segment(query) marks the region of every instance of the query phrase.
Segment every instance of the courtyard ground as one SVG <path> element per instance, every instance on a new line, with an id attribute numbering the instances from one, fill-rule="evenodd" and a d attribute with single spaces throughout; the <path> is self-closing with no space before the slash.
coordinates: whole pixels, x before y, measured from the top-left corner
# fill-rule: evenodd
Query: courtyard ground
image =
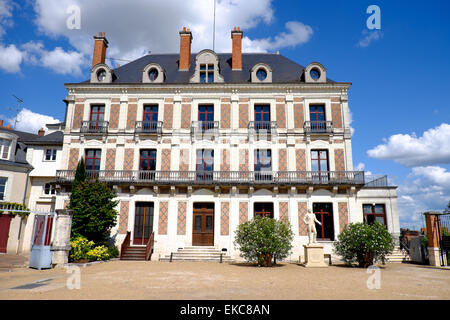
<path id="1" fill-rule="evenodd" d="M 369 273 L 364 269 L 346 267 L 342 265 L 334 265 L 327 268 L 309 269 L 294 263 L 282 263 L 272 268 L 262 268 L 237 263 L 233 264 L 206 262 L 157 262 L 123 261 L 115 260 L 80 267 L 80 289 L 68 289 L 67 283 L 74 279 L 75 273 L 70 273 L 64 268 L 45 270 L 37 270 L 24 267 L 25 259 L 16 256 L 0 255 L 0 300 L 15 299 L 23 300 L 38 299 L 136 299 L 198 300 L 211 299 L 223 300 L 236 299 L 264 300 L 321 299 L 450 299 L 450 270 L 410 264 L 387 264 L 379 269 L 380 289 L 368 289 L 367 281 L 376 286 L 376 282 L 370 281 L 375 274 Z"/>

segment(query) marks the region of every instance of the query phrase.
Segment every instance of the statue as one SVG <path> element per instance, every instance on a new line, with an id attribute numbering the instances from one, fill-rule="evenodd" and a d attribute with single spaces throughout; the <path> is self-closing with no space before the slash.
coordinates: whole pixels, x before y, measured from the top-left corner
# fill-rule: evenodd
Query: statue
<path id="1" fill-rule="evenodd" d="M 313 243 L 317 243 L 316 239 L 317 235 L 317 233 L 315 225 L 316 221 L 320 226 L 321 224 L 322 223 L 318 221 L 315 214 L 314 213 L 313 214 L 309 208 L 303 219 L 304 223 L 307 225 L 308 229 L 309 244 Z"/>

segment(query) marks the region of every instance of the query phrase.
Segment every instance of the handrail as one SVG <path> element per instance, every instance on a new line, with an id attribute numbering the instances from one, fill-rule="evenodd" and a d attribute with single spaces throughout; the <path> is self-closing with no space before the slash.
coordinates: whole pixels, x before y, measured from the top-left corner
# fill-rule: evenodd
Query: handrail
<path id="1" fill-rule="evenodd" d="M 154 232 L 152 232 L 146 246 L 145 259 L 147 261 L 151 260 L 151 256 L 153 252 L 154 246 Z"/>
<path id="2" fill-rule="evenodd" d="M 104 134 L 108 132 L 107 131 L 109 123 L 108 121 L 82 121 L 82 125 L 80 129 L 80 132 L 85 133 L 100 133 Z"/>
<path id="3" fill-rule="evenodd" d="M 130 246 L 131 233 L 132 232 L 128 231 L 124 240 L 122 243 L 121 247 L 120 258 L 121 260 L 123 257 L 123 255 L 127 248 L 131 247 Z"/>
<path id="4" fill-rule="evenodd" d="M 304 128 L 305 132 L 310 133 L 331 133 L 333 130 L 332 121 L 305 121 L 304 124 Z"/>
<path id="5" fill-rule="evenodd" d="M 161 121 L 136 121 L 135 126 L 135 131 L 138 133 L 162 134 L 162 126 L 163 122 Z"/>
<path id="6" fill-rule="evenodd" d="M 92 180 L 97 180 L 109 183 L 154 184 L 180 184 L 203 185 L 219 184 L 224 185 L 242 184 L 257 185 L 279 184 L 290 185 L 324 185 L 349 184 L 364 185 L 364 171 L 164 171 L 142 170 L 97 170 L 95 171 L 86 171 L 86 178 Z M 73 182 L 76 170 L 57 170 L 56 175 L 56 182 Z"/>

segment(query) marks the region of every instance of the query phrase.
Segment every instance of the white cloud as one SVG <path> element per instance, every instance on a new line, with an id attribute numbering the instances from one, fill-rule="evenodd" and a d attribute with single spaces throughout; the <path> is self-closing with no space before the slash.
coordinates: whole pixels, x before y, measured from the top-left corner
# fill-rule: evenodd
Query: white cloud
<path id="1" fill-rule="evenodd" d="M 358 44 L 356 45 L 359 47 L 368 47 L 371 43 L 380 39 L 383 37 L 383 33 L 381 31 L 377 30 L 367 31 L 369 30 L 364 29 L 362 32 L 363 38 L 359 40 Z"/>
<path id="2" fill-rule="evenodd" d="M 0 43 L 0 68 L 7 72 L 12 73 L 20 72 L 21 68 L 20 67 L 23 60 L 24 56 L 23 52 L 18 49 L 13 43 L 8 46 L 4 46 Z"/>
<path id="3" fill-rule="evenodd" d="M 450 124 L 444 123 L 439 126 L 428 130 L 424 132 L 423 136 L 417 137 L 415 133 L 410 134 L 399 134 L 393 135 L 387 139 L 383 139 L 385 143 L 377 146 L 366 153 L 371 157 L 381 159 L 389 159 L 409 167 L 418 166 L 422 166 L 440 164 L 446 164 L 450 163 Z"/>
<path id="4" fill-rule="evenodd" d="M 14 7 L 18 5 L 12 2 L 14 1 L 8 0 L 0 0 L 0 38 L 4 35 L 6 31 L 5 29 L 8 27 L 12 27 L 14 23 L 12 18 L 13 14 L 12 13 L 14 9 Z"/>
<path id="5" fill-rule="evenodd" d="M 46 124 L 57 123 L 61 122 L 61 121 L 50 116 L 42 114 L 36 113 L 28 109 L 24 108 L 17 114 L 17 123 L 15 129 L 19 131 L 22 131 L 36 134 L 42 128 L 47 131 Z M 12 126 L 14 126 L 16 119 L 15 117 L 11 119 L 6 119 L 6 121 Z"/>
<path id="6" fill-rule="evenodd" d="M 88 56 L 92 56 L 93 41 L 92 36 L 104 31 L 110 43 L 108 51 L 108 57 L 127 59 L 135 59 L 142 55 L 149 50 L 154 53 L 169 52 L 179 52 L 179 41 L 178 32 L 185 26 L 191 29 L 193 34 L 192 51 L 197 52 L 206 48 L 212 48 L 213 36 L 213 8 L 214 2 L 210 0 L 182 1 L 174 0 L 156 1 L 134 0 L 125 1 L 119 0 L 109 0 L 107 5 L 99 1 L 65 0 L 37 0 L 34 7 L 37 14 L 36 23 L 40 31 L 56 38 L 61 36 L 67 38 L 74 48 Z M 217 0 L 216 13 L 215 51 L 220 52 L 231 52 L 231 40 L 230 33 L 234 26 L 239 26 L 244 32 L 243 49 L 250 51 L 264 51 L 299 45 L 309 40 L 312 33 L 312 28 L 296 21 L 286 22 L 286 31 L 276 35 L 272 38 L 256 39 L 250 39 L 245 35 L 245 31 L 256 27 L 262 23 L 267 25 L 274 20 L 274 12 L 271 0 Z M 69 30 L 66 26 L 66 21 L 70 15 L 65 11 L 72 5 L 79 5 L 81 14 L 81 30 Z"/>

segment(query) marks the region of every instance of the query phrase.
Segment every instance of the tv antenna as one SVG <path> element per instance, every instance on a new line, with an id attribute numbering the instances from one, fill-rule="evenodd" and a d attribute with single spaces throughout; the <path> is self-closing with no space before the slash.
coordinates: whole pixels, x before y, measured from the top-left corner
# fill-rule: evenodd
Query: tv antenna
<path id="1" fill-rule="evenodd" d="M 14 122 L 14 129 L 16 129 L 16 126 L 17 122 L 20 122 L 17 118 L 20 111 L 20 105 L 24 102 L 23 99 L 20 98 L 13 94 L 11 95 L 16 99 L 18 104 L 16 109 L 16 113 L 14 119 L 15 119 Z"/>
<path id="2" fill-rule="evenodd" d="M 215 51 L 215 30 L 216 14 L 216 0 L 214 0 L 214 11 L 213 28 L 213 51 Z"/>

